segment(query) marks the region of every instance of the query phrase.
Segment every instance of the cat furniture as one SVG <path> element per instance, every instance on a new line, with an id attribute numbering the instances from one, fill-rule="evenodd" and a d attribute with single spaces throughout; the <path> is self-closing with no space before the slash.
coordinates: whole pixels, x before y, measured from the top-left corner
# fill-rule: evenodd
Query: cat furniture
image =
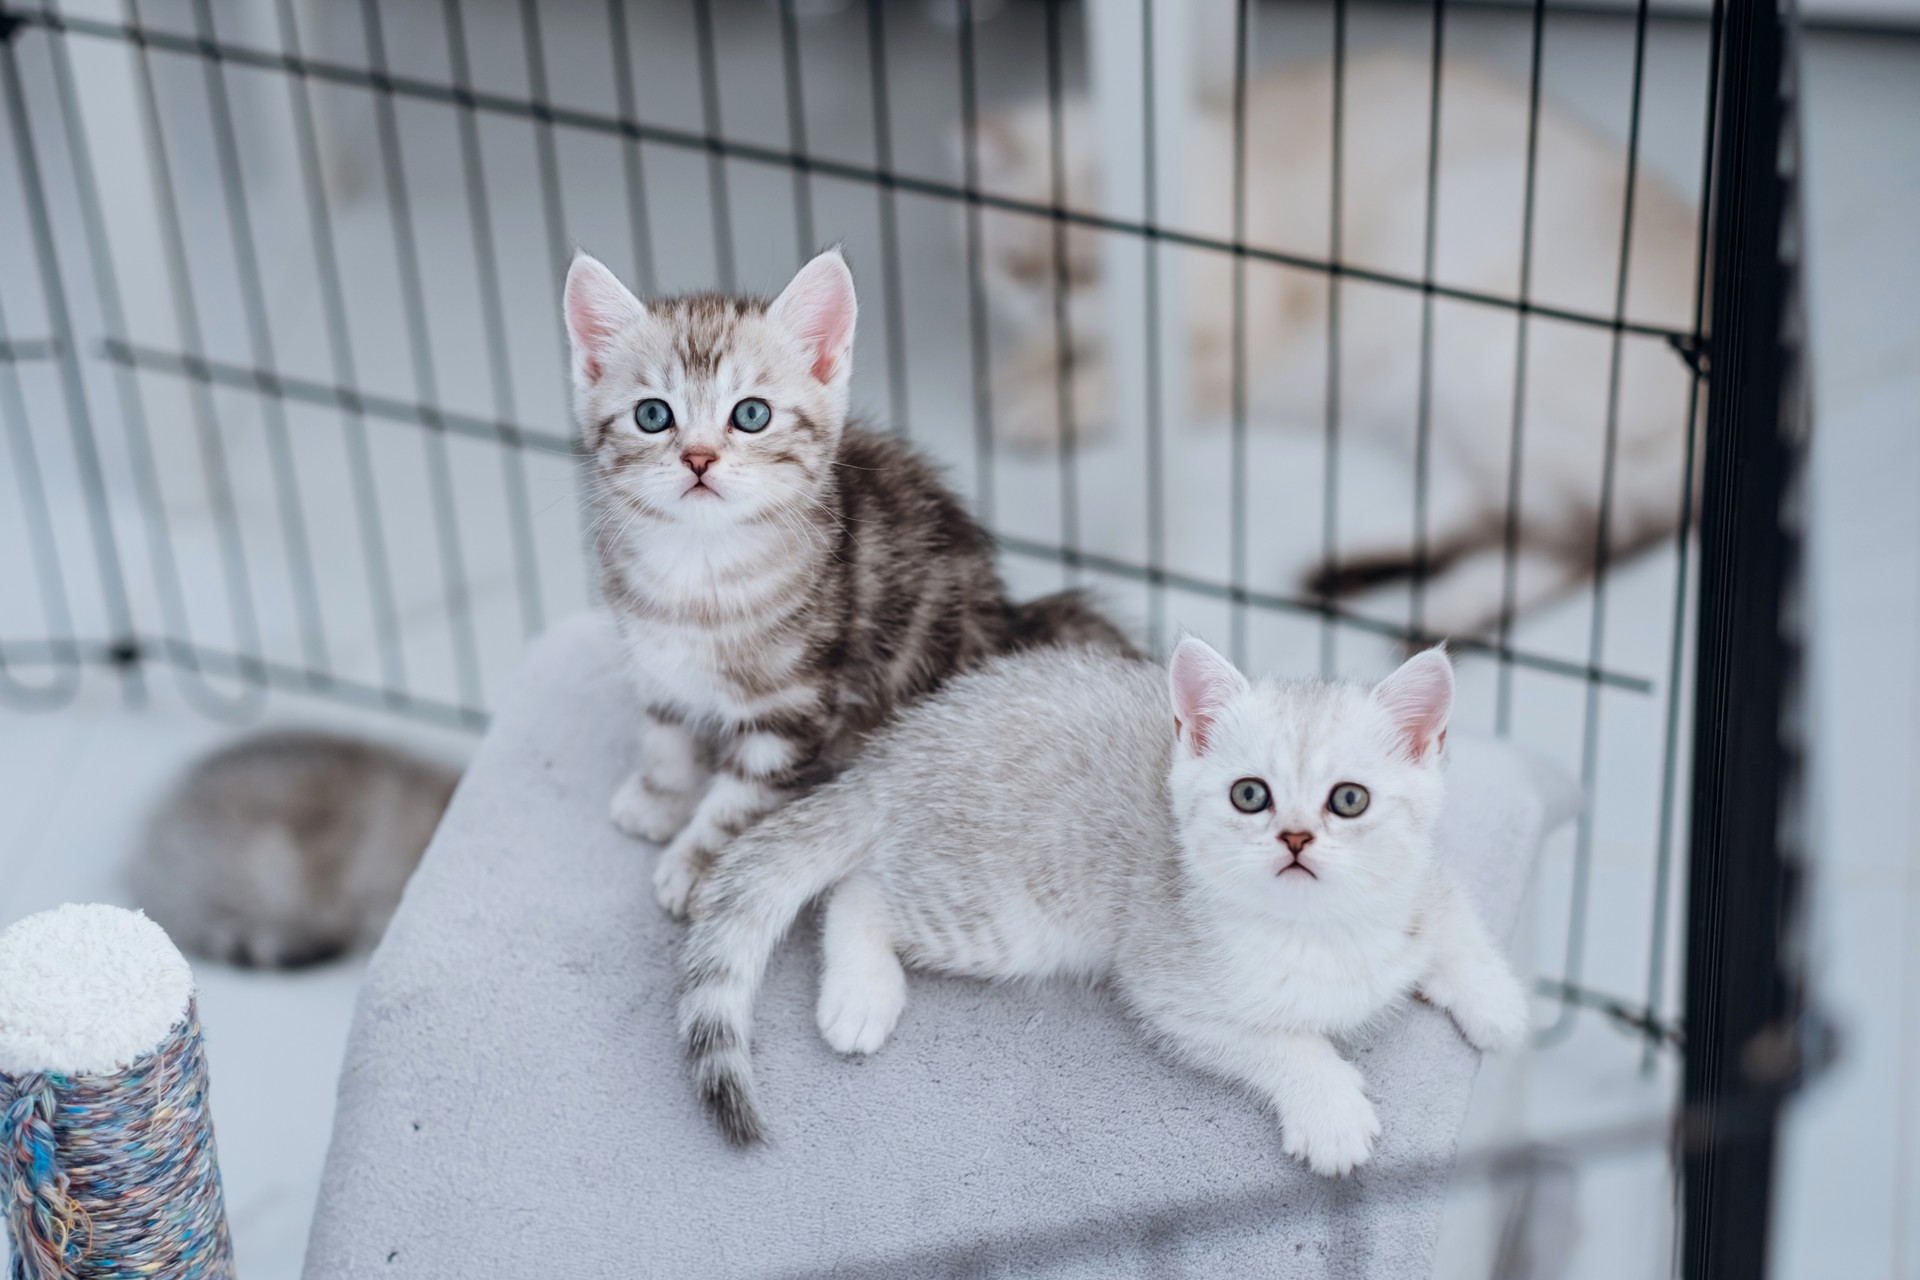
<path id="1" fill-rule="evenodd" d="M 1404 1277 L 1426 1271 L 1478 1058 L 1443 1015 L 1416 1004 L 1352 1049 L 1376 1099 L 1384 1131 L 1372 1161 L 1350 1179 L 1323 1180 L 1281 1154 L 1276 1121 L 1249 1097 L 1156 1056 L 1106 994 L 1062 986 L 1002 987 L 914 975 L 910 1007 L 891 1043 L 871 1060 L 841 1060 L 812 1024 L 817 964 L 811 927 L 803 925 L 775 957 L 758 1010 L 754 1045 L 772 1141 L 745 1154 L 727 1146 L 694 1100 L 674 1037 L 675 962 L 684 927 L 663 916 L 649 890 L 653 850 L 618 833 L 606 819 L 607 798 L 629 764 L 633 721 L 609 624 L 585 617 L 553 629 L 526 660 L 518 690 L 480 749 L 368 973 L 342 1073 L 335 1130 L 307 1256 L 308 1280 L 354 1277 L 597 1276 L 1267 1275 Z M 1540 840 L 1573 811 L 1571 787 L 1506 746 L 1455 735 L 1443 847 L 1497 935 L 1510 933 Z"/>
<path id="2" fill-rule="evenodd" d="M 208 1076 L 190 967 L 161 928 L 138 913 L 107 905 L 71 904 L 23 918 L 0 932 L 0 1207 L 15 1280 L 232 1280 L 233 1261 L 208 1099 Z"/>

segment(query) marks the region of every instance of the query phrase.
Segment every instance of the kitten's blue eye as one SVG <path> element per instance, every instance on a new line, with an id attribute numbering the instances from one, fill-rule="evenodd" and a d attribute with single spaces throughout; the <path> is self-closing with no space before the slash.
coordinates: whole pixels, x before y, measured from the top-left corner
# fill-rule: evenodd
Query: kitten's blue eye
<path id="1" fill-rule="evenodd" d="M 740 401 L 734 408 L 731 415 L 731 423 L 733 427 L 744 432 L 756 433 L 766 428 L 771 421 L 771 409 L 764 400 L 757 398 L 750 398 Z"/>
<path id="2" fill-rule="evenodd" d="M 1269 808 L 1270 794 L 1267 785 L 1259 779 L 1250 777 L 1237 780 L 1230 788 L 1230 798 L 1235 808 L 1244 813 L 1257 813 Z"/>
<path id="3" fill-rule="evenodd" d="M 648 434 L 656 434 L 674 425 L 673 413 L 669 405 L 663 400 L 656 398 L 650 398 L 639 402 L 634 411 L 634 421 L 641 431 Z"/>
<path id="4" fill-rule="evenodd" d="M 1363 785 L 1352 783 L 1341 783 L 1334 786 L 1328 801 L 1329 807 L 1335 814 L 1348 818 L 1357 817 L 1367 809 L 1370 803 L 1370 793 Z"/>

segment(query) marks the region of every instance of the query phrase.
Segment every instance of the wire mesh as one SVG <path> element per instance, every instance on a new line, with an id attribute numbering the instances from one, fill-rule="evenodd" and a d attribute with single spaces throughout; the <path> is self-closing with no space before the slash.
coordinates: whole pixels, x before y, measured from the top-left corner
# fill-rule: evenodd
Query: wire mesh
<path id="1" fill-rule="evenodd" d="M 876 319 L 862 329 L 856 396 L 939 460 L 997 535 L 1016 587 L 1090 582 L 1162 648 L 1182 624 L 1225 637 L 1236 660 L 1288 670 L 1367 670 L 1431 634 L 1434 581 L 1462 552 L 1437 530 L 1439 403 L 1460 315 L 1507 323 L 1496 618 L 1484 633 L 1454 635 L 1475 727 L 1535 744 L 1578 776 L 1591 802 L 1557 851 L 1546 893 L 1565 895 L 1545 996 L 1550 1043 L 1594 1010 L 1656 1052 L 1676 1044 L 1672 842 L 1683 811 L 1696 437 L 1702 394 L 1721 6 L 1703 23 L 1640 4 L 1607 16 L 1550 5 L 1232 3 L 1227 84 L 1169 65 L 1206 48 L 1165 50 L 1165 0 L 1118 6 L 1137 25 L 1139 190 L 1078 190 L 1080 162 L 1098 147 L 1074 107 L 1088 94 L 1090 5 L 813 6 L 798 0 L 674 0 L 658 4 L 461 0 L 226 8 L 205 0 L 89 0 L 0 10 L 6 153 L 0 160 L 0 209 L 23 231 L 0 251 L 0 405 L 18 502 L 18 554 L 1 558 L 0 701 L 26 709 L 66 705 L 89 666 L 111 667 L 136 699 L 158 666 L 208 715 L 248 718 L 272 688 L 481 728 L 525 638 L 594 595 L 580 537 L 593 512 L 574 468 L 557 285 L 578 242 L 646 291 L 712 287 L 769 292 L 823 240 L 845 240 Z M 1599 342 L 1593 518 L 1581 551 L 1591 569 L 1539 623 L 1523 600 L 1532 515 L 1541 342 Z M 1505 60 L 1525 114 L 1510 288 L 1460 280 L 1443 251 L 1460 196 L 1444 150 L 1458 57 Z M 1557 90 L 1581 89 L 1622 171 L 1605 297 L 1540 288 L 1543 111 Z M 1255 231 L 1261 83 L 1313 58 L 1329 67 L 1327 173 L 1311 175 L 1316 243 L 1270 242 Z M 1423 67 L 1408 254 L 1375 261 L 1349 243 L 1371 176 L 1357 59 L 1391 45 Z M 1008 228 L 1040 227 L 1053 434 L 1037 454 L 1007 446 L 1010 348 L 994 285 Z M 1649 351 L 1666 360 L 1685 446 L 1662 536 L 1622 540 L 1618 436 Z M 1317 287 L 1310 451 L 1276 456 L 1258 379 L 1279 357 L 1252 336 L 1275 280 Z M 1386 296 L 1406 303 L 1408 462 L 1384 482 L 1365 449 L 1361 317 Z M 1686 315 L 1644 311 L 1634 264 L 1650 171 L 1697 191 Z M 1194 296 L 1195 263 L 1226 265 L 1227 393 L 1211 434 L 1197 427 L 1184 335 L 1215 298 Z M 1407 579 L 1377 599 L 1342 589 L 1369 565 L 1346 551 L 1355 521 L 1387 506 L 1406 509 Z M 1141 306 L 1089 319 L 1082 238 L 1138 255 Z M 1221 220 L 1185 207 L 1203 184 L 1180 121 L 1217 106 L 1230 135 Z M 1038 103 L 1044 154 L 1037 193 L 993 180 L 1012 104 Z M 1596 909 L 1634 919 L 1640 964 L 1589 982 Z M 1139 369 L 1107 366 L 1107 416 L 1081 379 L 1090 349 L 1137 325 Z M 1571 78 L 1558 41 L 1601 70 Z M 1277 568 L 1281 548 L 1317 572 Z"/>
<path id="2" fill-rule="evenodd" d="M 183 600 L 167 498 L 150 459 L 136 456 L 161 626 L 140 625 L 124 602 L 107 621 L 108 644 L 183 662 L 207 709 L 246 715 L 264 682 L 321 690 L 345 676 L 328 651 L 307 509 L 289 436 L 288 403 L 335 410 L 344 434 L 363 583 L 376 625 L 377 685 L 387 703 L 478 724 L 488 706 L 449 439 L 496 445 L 520 633 L 531 634 L 548 617 L 525 455 L 569 451 L 563 413 L 548 401 L 539 426 L 527 426 L 515 375 L 509 299 L 500 264 L 504 246 L 494 224 L 481 122 L 491 116 L 530 121 L 549 275 L 559 275 L 570 240 L 555 130 L 611 135 L 620 141 L 624 222 L 639 283 L 655 283 L 645 157 L 649 144 L 705 155 L 716 283 L 736 283 L 730 166 L 744 161 L 788 174 L 797 251 L 816 240 L 812 187 L 818 176 L 870 184 L 879 196 L 888 392 L 895 422 L 906 419 L 911 362 L 896 223 L 903 191 L 964 208 L 976 502 L 994 519 L 993 340 L 979 220 L 987 212 L 1044 217 L 1051 228 L 1054 344 L 1075 353 L 1067 233 L 1075 226 L 1139 239 L 1157 288 L 1165 246 L 1230 255 L 1234 325 L 1227 565 L 1224 580 L 1167 566 L 1159 386 L 1148 391 L 1155 424 L 1146 451 L 1148 554 L 1139 560 L 1089 547 L 1081 535 L 1073 378 L 1057 378 L 1056 535 L 1005 532 L 1009 552 L 1148 586 L 1154 639 L 1165 639 L 1169 591 L 1227 602 L 1234 653 L 1248 657 L 1248 611 L 1292 612 L 1317 619 L 1321 669 L 1336 667 L 1335 634 L 1344 629 L 1391 637 L 1419 635 L 1423 573 L 1415 573 L 1410 615 L 1396 620 L 1351 610 L 1333 597 L 1255 587 L 1250 572 L 1247 269 L 1256 263 L 1326 275 L 1321 560 L 1338 565 L 1342 280 L 1413 290 L 1421 297 L 1419 425 L 1413 523 L 1424 532 L 1436 298 L 1505 309 L 1516 323 L 1502 620 L 1494 638 L 1454 638 L 1499 659 L 1494 728 L 1509 730 L 1516 668 L 1566 677 L 1584 685 L 1579 773 L 1591 790 L 1603 689 L 1672 695 L 1678 683 L 1611 668 L 1604 662 L 1607 501 L 1601 500 L 1587 652 L 1577 659 L 1515 647 L 1510 632 L 1520 523 L 1528 324 L 1541 317 L 1605 329 L 1614 346 L 1607 438 L 1617 413 L 1618 353 L 1630 335 L 1698 341 L 1694 335 L 1632 319 L 1626 295 L 1648 9 L 1637 9 L 1618 278 L 1611 315 L 1540 303 L 1530 296 L 1533 185 L 1547 7 L 1532 7 L 1525 198 L 1517 291 L 1509 298 L 1444 283 L 1435 274 L 1445 6 L 1433 5 L 1424 248 L 1417 277 L 1344 260 L 1341 170 L 1347 4 L 1333 5 L 1334 137 L 1326 257 L 1248 242 L 1247 97 L 1255 7 L 1243 0 L 1234 13 L 1232 228 L 1224 241 L 1160 220 L 1150 177 L 1145 218 L 1122 218 L 1068 202 L 1065 112 L 1067 41 L 1059 3 L 1043 5 L 1041 42 L 1051 190 L 1044 204 L 983 189 L 977 163 L 979 118 L 976 25 L 964 11 L 956 33 L 963 163 L 959 184 L 893 167 L 884 5 L 868 5 L 864 34 L 874 125 L 871 164 L 810 153 L 799 19 L 791 0 L 776 5 L 785 149 L 726 133 L 714 17 L 708 0 L 690 4 L 701 133 L 641 118 L 632 49 L 648 18 L 609 6 L 611 110 L 595 111 L 551 100 L 538 6 L 518 7 L 525 96 L 477 87 L 462 4 L 440 5 L 446 74 L 437 80 L 393 66 L 380 4 L 362 3 L 359 57 L 307 53 L 298 11 L 284 0 L 263 43 L 222 34 L 205 0 L 177 13 L 141 8 L 118 20 L 45 7 L 13 10 L 52 71 L 99 300 L 99 337 L 77 341 L 56 331 L 43 348 L 67 371 L 77 440 L 84 440 L 83 352 L 112 368 L 130 454 L 147 455 L 143 374 L 169 374 L 184 386 L 198 430 L 229 605 L 228 642 L 203 645 Z M 113 274 L 119 255 L 104 226 L 87 128 L 71 95 L 70 42 L 121 44 L 135 60 L 176 339 L 167 349 L 132 340 Z M 229 80 L 243 68 L 274 73 L 286 93 L 327 356 L 320 379 L 292 372 L 276 347 Z M 313 105 L 322 85 L 365 91 L 398 288 L 400 340 L 411 374 L 398 395 L 369 390 L 357 359 L 322 133 Z M 489 399 L 482 413 L 450 408 L 436 357 L 437 302 L 424 275 L 400 105 L 452 108 Z M 453 679 L 440 697 L 420 697 L 412 685 L 367 424 L 417 427 Z M 237 292 L 243 331 L 228 360 L 209 350 L 198 299 L 216 284 L 193 260 L 167 126 L 181 115 L 159 84 L 156 60 L 191 60 L 202 82 L 230 268 L 219 282 Z M 240 531 L 219 395 L 250 395 L 266 442 L 281 557 L 268 567 Z M 279 576 L 291 594 L 298 645 L 270 659 L 260 633 L 254 582 Z M 120 538 L 95 517 L 102 589 L 116 602 Z M 33 111 L 23 95 L 13 109 L 16 170 L 28 192 Z M 31 541 L 48 591 L 64 590 L 44 519 Z M 1577 888 L 1562 985 L 1578 986 L 1582 895 Z M 201 667 L 224 666 L 244 677 L 233 691 L 215 694 Z M 57 272 L 52 227 L 38 238 L 41 259 Z M 1592 823 L 1581 819 L 1578 862 L 1586 864 Z M 31 460 L 22 452 L 21 484 L 38 493 Z M 96 476 L 88 492 L 105 508 L 105 481 Z M 9 372 L 35 351 L 10 348 Z M 1146 321 L 1157 327 L 1164 307 L 1155 297 Z M 1153 81 L 1150 37 L 1142 84 Z M 17 424 L 16 450 L 33 445 Z"/>

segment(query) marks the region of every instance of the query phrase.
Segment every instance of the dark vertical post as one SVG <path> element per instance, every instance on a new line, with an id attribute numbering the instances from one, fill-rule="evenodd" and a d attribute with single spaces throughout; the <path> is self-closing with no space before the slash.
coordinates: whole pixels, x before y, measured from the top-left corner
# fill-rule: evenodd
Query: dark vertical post
<path id="1" fill-rule="evenodd" d="M 1064 59 L 1059 0 L 1048 0 L 1045 9 L 1045 44 L 1049 129 L 1050 192 L 1053 215 L 1051 224 L 1053 333 L 1058 358 L 1056 366 L 1057 451 L 1062 559 L 1068 585 L 1078 586 L 1080 579 L 1080 530 L 1077 461 L 1077 407 L 1074 394 L 1076 347 L 1071 321 L 1067 222 L 1062 215 L 1067 199 L 1064 118 Z"/>
<path id="2" fill-rule="evenodd" d="M 1780 1102 L 1800 1063 L 1797 923 L 1800 759 L 1799 478 L 1806 428 L 1797 320 L 1797 252 L 1790 18 L 1772 3 L 1728 5 L 1725 19 L 1716 167 L 1711 367 L 1701 513 L 1700 608 L 1687 951 L 1682 1265 L 1687 1278 L 1765 1275 Z"/>
<path id="3" fill-rule="evenodd" d="M 962 139 L 963 184 L 966 195 L 965 240 L 968 280 L 969 350 L 972 371 L 976 480 L 974 503 L 979 516 L 990 528 L 994 526 L 995 502 L 991 378 L 991 341 L 984 277 L 980 174 L 978 85 L 972 0 L 958 0 L 958 66 Z"/>
<path id="4" fill-rule="evenodd" d="M 1229 658 L 1238 665 L 1247 663 L 1248 489 L 1248 376 L 1246 272 L 1246 124 L 1251 0 L 1238 0 L 1235 7 L 1234 82 L 1232 101 L 1232 243 L 1233 249 L 1231 306 L 1232 340 L 1230 371 L 1230 427 L 1231 431 L 1229 579 L 1232 591 Z"/>
<path id="5" fill-rule="evenodd" d="M 1692 326 L 1690 348 L 1683 464 L 1679 482 L 1675 585 L 1671 618 L 1659 805 L 1647 985 L 1648 1034 L 1642 1057 L 1642 1075 L 1652 1073 L 1659 1044 L 1651 1026 L 1659 1020 L 1666 986 L 1667 928 L 1671 897 L 1673 834 L 1677 809 L 1682 673 L 1687 637 L 1687 602 L 1691 593 L 1689 536 L 1694 526 L 1697 495 L 1695 484 L 1704 366 L 1697 354 L 1703 351 L 1707 305 L 1714 150 L 1718 102 L 1717 87 L 1724 0 L 1713 0 L 1709 18 L 1709 53 L 1697 239 Z"/>
<path id="6" fill-rule="evenodd" d="M 906 343 L 897 190 L 895 180 L 884 0 L 867 0 L 868 28 L 867 32 L 875 165 L 879 178 L 875 191 L 878 197 L 889 394 L 889 426 L 904 438 L 909 435 Z"/>

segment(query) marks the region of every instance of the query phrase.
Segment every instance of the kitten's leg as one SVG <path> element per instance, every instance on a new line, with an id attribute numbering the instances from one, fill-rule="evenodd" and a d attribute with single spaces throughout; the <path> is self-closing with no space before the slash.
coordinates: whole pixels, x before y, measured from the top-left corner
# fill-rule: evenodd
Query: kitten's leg
<path id="1" fill-rule="evenodd" d="M 787 791 L 723 772 L 714 777 L 683 829 L 662 849 L 653 878 L 656 898 L 670 914 L 683 918 L 694 886 L 706 870 L 713 856 L 737 835 L 788 798 Z"/>
<path id="2" fill-rule="evenodd" d="M 702 744 L 688 727 L 651 709 L 646 714 L 640 740 L 639 767 L 617 788 L 610 805 L 610 817 L 618 828 L 629 835 L 655 843 L 664 843 L 686 826 L 709 779 Z"/>
<path id="3" fill-rule="evenodd" d="M 880 886 L 871 876 L 858 872 L 834 889 L 826 907 L 822 933 L 823 972 L 817 1014 L 818 1027 L 829 1045 L 842 1054 L 872 1054 L 882 1046 L 897 1023 L 906 1002 L 906 976 L 894 949 L 890 914 Z"/>
<path id="4" fill-rule="evenodd" d="M 1470 901 L 1454 885 L 1442 883 L 1429 907 L 1423 924 L 1435 951 L 1431 967 L 1420 985 L 1421 993 L 1434 1005 L 1448 1012 L 1471 1044 L 1486 1053 L 1518 1047 L 1530 1027 L 1526 992 Z"/>
<path id="5" fill-rule="evenodd" d="M 1305 1162 L 1317 1175 L 1339 1176 L 1366 1162 L 1381 1128 L 1358 1069 L 1341 1057 L 1327 1037 L 1305 1033 L 1256 1033 L 1221 1027 L 1176 1029 L 1174 1044 L 1201 1067 L 1249 1085 L 1270 1100 L 1281 1118 L 1283 1152 Z"/>
<path id="6" fill-rule="evenodd" d="M 820 740 L 817 734 L 797 738 L 769 730 L 751 729 L 736 735 L 721 751 L 717 771 L 686 825 L 663 850 L 653 878 L 656 895 L 662 906 L 677 917 L 684 916 L 693 888 L 715 854 L 765 814 L 784 804 L 817 754 Z M 795 716 L 796 723 L 805 722 L 805 716 Z"/>

